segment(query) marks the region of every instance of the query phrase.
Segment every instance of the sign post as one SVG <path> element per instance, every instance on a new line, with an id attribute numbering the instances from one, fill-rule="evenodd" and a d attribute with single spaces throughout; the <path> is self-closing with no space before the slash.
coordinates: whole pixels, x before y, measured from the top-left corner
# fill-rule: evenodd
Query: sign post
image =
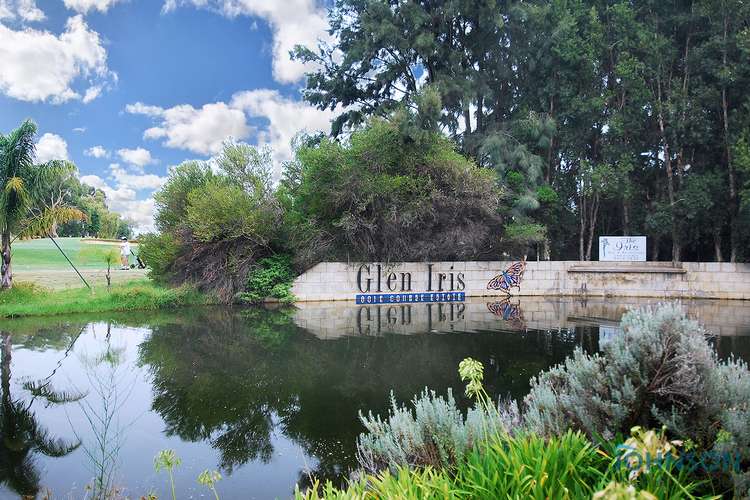
<path id="1" fill-rule="evenodd" d="M 599 238 L 599 261 L 646 261 L 647 238 L 644 236 L 603 236 Z"/>

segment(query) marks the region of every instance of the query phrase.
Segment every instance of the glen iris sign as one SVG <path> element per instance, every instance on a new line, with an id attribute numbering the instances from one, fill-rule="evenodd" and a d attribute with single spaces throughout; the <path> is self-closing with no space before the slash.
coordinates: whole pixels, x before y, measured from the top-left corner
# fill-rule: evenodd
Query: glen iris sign
<path id="1" fill-rule="evenodd" d="M 359 292 L 355 298 L 357 304 L 430 303 L 437 302 L 463 302 L 465 298 L 465 276 L 463 272 L 455 272 L 452 265 L 448 270 L 436 270 L 434 264 L 427 263 L 425 272 L 416 276 L 411 272 L 401 272 L 380 264 L 362 264 L 358 269 L 356 276 L 356 281 Z"/>
<path id="2" fill-rule="evenodd" d="M 647 259 L 646 249 L 648 239 L 644 236 L 625 236 L 621 237 L 613 236 L 603 236 L 599 238 L 599 261 L 640 261 L 645 262 Z"/>

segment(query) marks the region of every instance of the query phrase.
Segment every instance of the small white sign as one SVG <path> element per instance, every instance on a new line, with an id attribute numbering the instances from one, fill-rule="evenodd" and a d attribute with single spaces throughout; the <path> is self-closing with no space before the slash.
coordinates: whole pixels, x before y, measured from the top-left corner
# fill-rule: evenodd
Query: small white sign
<path id="1" fill-rule="evenodd" d="M 647 238 L 644 236 L 603 236 L 599 238 L 599 261 L 646 261 L 646 242 Z"/>

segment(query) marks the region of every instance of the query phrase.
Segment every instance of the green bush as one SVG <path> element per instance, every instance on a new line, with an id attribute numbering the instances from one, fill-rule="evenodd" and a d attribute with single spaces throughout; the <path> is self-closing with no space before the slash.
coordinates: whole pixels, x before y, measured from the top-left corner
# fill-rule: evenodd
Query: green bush
<path id="1" fill-rule="evenodd" d="M 189 283 L 215 294 L 224 302 L 230 302 L 238 292 L 244 292 L 248 273 L 257 267 L 259 260 L 283 248 L 282 233 L 278 230 L 282 217 L 282 209 L 273 191 L 270 174 L 272 167 L 271 154 L 266 150 L 260 151 L 246 144 L 227 142 L 219 155 L 210 162 L 189 161 L 171 169 L 168 181 L 155 196 L 156 206 L 155 221 L 160 235 L 147 240 L 144 256 L 154 278 L 180 283 Z M 286 297 L 282 288 L 274 293 Z"/>
<path id="2" fill-rule="evenodd" d="M 141 237 L 139 247 L 139 256 L 148 268 L 148 276 L 155 281 L 163 283 L 171 281 L 174 273 L 173 267 L 180 251 L 178 242 L 174 236 L 170 233 L 162 233 L 158 234 L 148 234 Z"/>
<path id="3" fill-rule="evenodd" d="M 256 268 L 249 273 L 245 292 L 238 294 L 236 300 L 240 302 L 256 304 L 262 302 L 268 298 L 273 298 L 285 303 L 293 302 L 295 298 L 291 291 L 292 284 L 296 276 L 291 261 L 291 257 L 285 254 L 278 254 L 260 260 Z"/>
<path id="4" fill-rule="evenodd" d="M 456 151 L 454 145 L 439 132 L 403 133 L 413 128 L 407 113 L 399 113 L 390 120 L 375 120 L 352 134 L 347 143 L 326 139 L 298 148 L 295 161 L 288 171 L 281 190 L 287 209 L 286 222 L 296 226 L 290 237 L 296 260 L 302 268 L 327 259 L 374 261 L 423 260 L 447 260 L 483 257 L 497 254 L 502 227 L 499 191 L 495 172 L 480 167 Z"/>
<path id="5" fill-rule="evenodd" d="M 456 477 L 457 487 L 471 498 L 588 498 L 594 493 L 601 477 L 601 471 L 606 468 L 606 461 L 596 448 L 583 434 L 570 431 L 547 440 L 534 434 L 524 434 L 513 437 L 496 435 L 475 450 L 459 468 Z"/>
<path id="6" fill-rule="evenodd" d="M 367 431 L 360 436 L 357 443 L 357 455 L 360 466 L 365 470 L 372 473 L 385 469 L 395 471 L 400 467 L 431 466 L 450 469 L 459 464 L 478 442 L 490 433 L 506 432 L 510 419 L 503 418 L 504 413 L 487 411 L 481 405 L 468 411 L 466 417 L 458 407 L 451 391 L 444 397 L 426 389 L 412 400 L 413 411 L 405 406 L 400 406 L 391 396 L 391 408 L 385 420 L 370 413 L 359 416 Z"/>
<path id="7" fill-rule="evenodd" d="M 603 347 L 601 354 L 590 355 L 579 349 L 561 364 L 532 379 L 530 392 L 524 400 L 524 422 L 529 429 L 546 436 L 560 435 L 570 428 L 584 431 L 589 437 L 609 440 L 637 425 L 647 429 L 665 427 L 669 433 L 679 439 L 689 439 L 698 450 L 730 451 L 739 455 L 745 465 L 750 458 L 750 373 L 745 363 L 737 360 L 720 361 L 707 340 L 706 332 L 694 321 L 688 319 L 679 304 L 668 304 L 631 311 L 623 315 L 622 334 Z M 744 478 L 734 477 L 738 484 Z"/>

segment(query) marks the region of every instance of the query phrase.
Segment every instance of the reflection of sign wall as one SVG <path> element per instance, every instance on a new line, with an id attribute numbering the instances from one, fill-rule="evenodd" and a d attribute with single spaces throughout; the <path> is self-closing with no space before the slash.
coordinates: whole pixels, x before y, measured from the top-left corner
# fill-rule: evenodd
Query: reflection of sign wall
<path id="1" fill-rule="evenodd" d="M 599 261 L 646 261 L 646 236 L 625 236 L 621 237 L 609 236 L 603 236 L 599 238 Z"/>

